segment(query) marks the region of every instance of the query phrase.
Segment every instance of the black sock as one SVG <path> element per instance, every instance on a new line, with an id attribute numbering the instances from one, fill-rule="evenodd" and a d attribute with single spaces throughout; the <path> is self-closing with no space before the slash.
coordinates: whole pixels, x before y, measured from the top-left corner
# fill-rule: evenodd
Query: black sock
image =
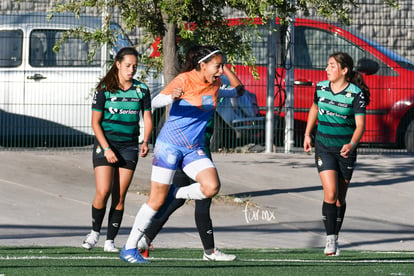
<path id="1" fill-rule="evenodd" d="M 93 205 L 92 207 L 92 230 L 98 232 L 100 232 L 102 225 L 103 220 L 105 215 L 106 209 L 107 208 L 100 209 L 96 209 Z"/>
<path id="2" fill-rule="evenodd" d="M 145 230 L 144 234 L 152 241 L 161 230 L 162 228 L 169 218 L 169 217 L 175 210 L 179 208 L 185 203 L 185 199 L 175 199 L 173 197 L 171 201 L 166 201 L 160 209 L 152 219 L 150 224 Z"/>
<path id="3" fill-rule="evenodd" d="M 323 203 L 322 209 L 323 221 L 325 226 L 326 232 L 327 235 L 331 235 L 335 234 L 336 229 L 337 215 L 337 208 L 335 203 L 331 204 L 324 202 Z"/>
<path id="4" fill-rule="evenodd" d="M 114 240 L 120 228 L 123 216 L 124 210 L 119 210 L 113 209 L 111 208 L 108 218 L 108 225 L 107 236 L 107 240 Z"/>
<path id="5" fill-rule="evenodd" d="M 144 233 L 146 237 L 147 244 L 150 244 L 156 236 L 161 230 L 164 225 L 167 221 L 172 213 L 179 208 L 185 203 L 185 199 L 175 199 L 175 193 L 178 187 L 189 185 L 189 179 L 181 170 L 177 170 L 174 176 L 173 183 L 170 188 L 166 199 L 164 203 L 152 219 L 151 222 L 147 228 Z"/>
<path id="6" fill-rule="evenodd" d="M 343 223 L 344 218 L 346 209 L 346 205 L 345 202 L 342 206 L 338 207 L 337 208 L 337 218 L 336 229 L 335 234 L 338 235 Z"/>
<path id="7" fill-rule="evenodd" d="M 211 254 L 215 247 L 214 240 L 213 228 L 210 213 L 211 198 L 207 198 L 202 200 L 195 200 L 195 220 L 199 235 L 203 245 L 204 250 L 207 254 Z"/>

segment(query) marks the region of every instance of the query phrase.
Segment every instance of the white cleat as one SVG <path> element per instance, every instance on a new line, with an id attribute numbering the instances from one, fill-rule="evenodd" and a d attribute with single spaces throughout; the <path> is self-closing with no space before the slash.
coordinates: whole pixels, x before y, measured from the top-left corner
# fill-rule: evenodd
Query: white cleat
<path id="1" fill-rule="evenodd" d="M 338 246 L 337 243 L 337 236 L 335 235 L 328 235 L 326 238 L 326 245 L 324 250 L 324 254 L 328 256 L 335 256 L 337 251 Z"/>
<path id="2" fill-rule="evenodd" d="M 92 230 L 86 237 L 86 238 L 83 242 L 82 247 L 86 249 L 90 250 L 95 247 L 95 246 L 98 242 L 99 238 L 99 232 L 96 232 Z"/>
<path id="3" fill-rule="evenodd" d="M 204 253 L 203 258 L 203 260 L 212 261 L 234 261 L 236 258 L 236 256 L 231 254 L 227 254 L 222 252 L 217 248 L 215 248 L 212 254 L 207 255 L 209 254 Z"/>
<path id="4" fill-rule="evenodd" d="M 107 252 L 119 252 L 119 249 L 115 247 L 114 242 L 113 240 L 106 240 L 104 246 L 104 251 Z"/>

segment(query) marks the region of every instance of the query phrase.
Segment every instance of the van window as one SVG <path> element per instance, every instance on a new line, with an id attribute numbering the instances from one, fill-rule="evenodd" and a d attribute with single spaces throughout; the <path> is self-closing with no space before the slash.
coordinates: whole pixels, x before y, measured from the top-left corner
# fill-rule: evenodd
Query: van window
<path id="1" fill-rule="evenodd" d="M 30 47 L 29 64 L 34 67 L 99 67 L 101 62 L 101 53 L 99 48 L 91 63 L 88 63 L 89 45 L 80 38 L 76 38 L 70 37 L 62 44 L 58 52 L 54 53 L 53 48 L 56 42 L 62 37 L 64 30 L 33 30 L 30 35 Z"/>
<path id="2" fill-rule="evenodd" d="M 20 30 L 5 30 L 0 32 L 0 67 L 17 67 L 21 65 L 22 61 L 22 52 L 23 32 Z"/>

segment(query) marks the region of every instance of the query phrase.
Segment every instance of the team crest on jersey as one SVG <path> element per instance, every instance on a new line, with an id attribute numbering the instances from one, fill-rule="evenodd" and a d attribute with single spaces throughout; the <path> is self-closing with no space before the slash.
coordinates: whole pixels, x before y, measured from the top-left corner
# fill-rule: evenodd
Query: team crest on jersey
<path id="1" fill-rule="evenodd" d="M 346 95 L 347 98 L 350 98 L 352 95 L 351 91 L 350 93 L 349 91 Z"/>
<path id="2" fill-rule="evenodd" d="M 322 159 L 320 158 L 322 157 L 318 157 L 317 163 L 318 167 L 322 167 L 323 163 Z"/>

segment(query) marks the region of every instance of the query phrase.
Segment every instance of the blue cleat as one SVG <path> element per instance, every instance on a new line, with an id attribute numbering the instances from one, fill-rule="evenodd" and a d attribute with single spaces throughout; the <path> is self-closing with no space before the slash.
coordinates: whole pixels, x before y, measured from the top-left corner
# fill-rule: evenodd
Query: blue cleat
<path id="1" fill-rule="evenodd" d="M 140 255 L 138 248 L 134 248 L 132 249 L 126 250 L 124 245 L 120 253 L 120 259 L 124 261 L 124 262 L 136 264 L 148 263 L 149 262 Z"/>

